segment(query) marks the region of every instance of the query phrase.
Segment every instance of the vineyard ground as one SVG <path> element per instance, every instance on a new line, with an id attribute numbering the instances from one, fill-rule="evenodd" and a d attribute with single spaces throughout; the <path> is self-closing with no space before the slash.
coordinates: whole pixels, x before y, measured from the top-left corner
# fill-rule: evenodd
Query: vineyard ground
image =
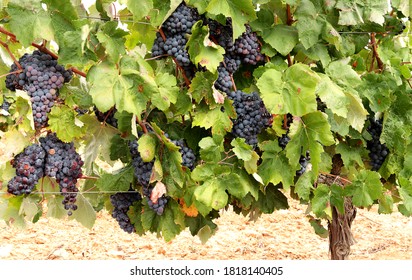
<path id="1" fill-rule="evenodd" d="M 141 237 L 122 232 L 116 222 L 106 211 L 99 212 L 96 223 L 90 231 L 74 221 L 49 219 L 45 217 L 35 224 L 31 224 L 23 231 L 8 226 L 1 220 L 0 225 L 0 259 L 21 260 L 65 259 L 86 260 L 105 260 L 110 259 L 149 260 L 182 260 L 213 259 L 217 260 L 240 259 L 248 260 L 257 259 L 299 259 L 328 260 L 328 240 L 317 236 L 307 221 L 304 215 L 306 208 L 292 200 L 290 209 L 278 211 L 270 215 L 265 215 L 255 222 L 250 222 L 245 218 L 230 211 L 225 212 L 217 222 L 220 230 L 203 246 L 197 237 L 193 237 L 186 230 L 174 240 L 168 243 L 152 234 Z M 379 260 L 406 259 L 412 260 L 412 218 L 407 218 L 397 213 L 390 215 L 379 215 L 375 212 L 360 209 L 352 227 L 356 243 L 352 248 L 350 259 L 358 260 L 381 259 Z"/>

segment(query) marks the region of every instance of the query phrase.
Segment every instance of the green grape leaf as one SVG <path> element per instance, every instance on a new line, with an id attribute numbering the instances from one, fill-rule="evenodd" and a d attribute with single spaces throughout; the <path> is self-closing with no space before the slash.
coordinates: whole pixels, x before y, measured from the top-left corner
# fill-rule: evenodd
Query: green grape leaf
<path id="1" fill-rule="evenodd" d="M 110 148 L 110 159 L 114 161 L 119 159 L 123 162 L 128 162 L 130 157 L 129 156 L 129 148 L 127 143 L 120 135 L 116 135 L 111 139 Z"/>
<path id="2" fill-rule="evenodd" d="M 259 159 L 259 155 L 254 151 L 250 145 L 246 144 L 244 139 L 242 138 L 234 138 L 236 139 L 232 140 L 231 144 L 234 148 L 233 147 L 233 152 L 235 153 L 238 158 L 244 161 L 244 166 L 246 170 L 249 174 L 252 174 L 257 173 L 257 163 Z"/>
<path id="3" fill-rule="evenodd" d="M 121 55 L 125 54 L 125 46 L 124 48 L 125 40 L 125 36 L 129 33 L 117 27 L 118 23 L 114 21 L 109 21 L 100 27 L 100 31 L 97 32 L 96 36 L 101 44 L 103 45 L 106 50 L 107 55 L 111 58 L 113 62 L 117 63 Z"/>
<path id="4" fill-rule="evenodd" d="M 148 162 L 152 161 L 154 159 L 156 152 L 156 146 L 157 142 L 154 134 L 149 133 L 147 134 L 143 134 L 138 140 L 138 150 L 143 160 L 143 161 Z"/>
<path id="5" fill-rule="evenodd" d="M 284 56 L 290 53 L 297 44 L 298 44 L 299 40 L 297 31 L 295 27 L 284 25 L 275 25 L 274 27 L 268 28 L 264 30 L 262 36 L 265 41 L 277 51 Z M 282 38 L 281 40 L 278 38 Z"/>
<path id="6" fill-rule="evenodd" d="M 127 57 L 122 57 L 120 64 L 121 76 L 115 65 L 108 62 L 104 62 L 92 67 L 87 74 L 87 80 L 91 83 L 90 92 L 94 103 L 99 110 L 103 112 L 107 111 L 115 105 L 119 112 L 124 110 L 139 116 L 146 108 L 146 103 L 153 92 L 158 92 L 158 89 L 153 77 L 150 76 L 151 73 L 143 73 L 140 75 L 135 75 L 132 73 L 138 71 L 132 69 L 139 69 L 139 65 Z"/>
<path id="7" fill-rule="evenodd" d="M 89 201 L 85 199 L 83 195 L 79 193 L 76 197 L 76 204 L 78 208 L 74 211 L 72 211 L 72 216 L 70 216 L 70 219 L 74 219 L 76 220 L 85 227 L 89 229 L 91 229 L 93 226 L 96 220 L 96 213 L 93 208 Z"/>
<path id="8" fill-rule="evenodd" d="M 313 174 L 317 177 L 319 165 L 321 160 L 321 153 L 324 151 L 322 146 L 329 146 L 335 143 L 326 115 L 320 112 L 316 112 L 305 115 L 300 119 L 294 120 L 289 129 L 290 129 L 289 136 L 291 140 L 286 147 L 286 154 L 293 166 L 298 165 L 299 159 L 301 155 L 305 155 L 308 150 L 311 158 L 310 162 L 312 165 Z"/>
<path id="9" fill-rule="evenodd" d="M 311 174 L 308 172 L 306 172 L 302 175 L 301 175 L 296 183 L 294 192 L 302 199 L 306 201 L 309 201 L 311 191 L 313 188 L 313 183 Z"/>
<path id="10" fill-rule="evenodd" d="M 23 196 L 15 196 L 5 199 L 4 196 L 0 196 L 0 215 L 1 219 L 19 228 L 24 229 L 26 225 L 26 222 L 23 215 L 20 214 L 20 211 L 23 200 Z"/>
<path id="11" fill-rule="evenodd" d="M 373 205 L 374 201 L 380 198 L 382 194 L 383 187 L 381 182 L 379 173 L 367 170 L 361 170 L 356 176 L 350 185 L 346 186 L 345 190 L 345 194 L 352 196 L 352 201 L 354 206 L 361 207 L 367 207 Z"/>
<path id="12" fill-rule="evenodd" d="M 119 4 L 126 4 L 128 8 L 133 15 L 134 22 L 135 21 L 137 21 L 141 19 L 145 16 L 149 14 L 149 13 L 153 8 L 153 0 L 141 0 L 137 1 L 133 0 L 121 0 Z"/>
<path id="13" fill-rule="evenodd" d="M 309 221 L 310 225 L 312 226 L 315 231 L 316 234 L 323 238 L 327 238 L 328 236 L 329 231 L 322 225 L 322 221 L 319 219 L 310 218 Z"/>
<path id="14" fill-rule="evenodd" d="M 64 64 L 69 64 L 75 66 L 81 67 L 85 64 L 90 60 L 97 60 L 96 55 L 92 53 L 86 49 L 87 39 L 89 34 L 91 30 L 88 26 L 84 26 L 81 30 L 67 31 L 59 35 L 59 41 L 60 45 L 59 52 L 59 63 Z"/>
<path id="15" fill-rule="evenodd" d="M 372 73 L 367 73 L 369 74 L 363 76 L 362 83 L 357 89 L 360 95 L 365 97 L 370 101 L 369 105 L 373 112 L 377 112 L 386 111 L 390 106 L 394 99 L 392 96 L 392 92 L 396 89 L 397 85 L 393 78 L 389 75 Z"/>
<path id="16" fill-rule="evenodd" d="M 339 212 L 339 213 L 343 214 L 345 213 L 344 202 L 345 204 L 344 190 L 343 188 L 337 185 L 333 184 L 330 186 L 331 192 L 330 202 Z"/>
<path id="17" fill-rule="evenodd" d="M 192 236 L 193 236 L 197 235 L 203 244 L 205 244 L 210 237 L 215 233 L 217 229 L 217 225 L 212 222 L 201 215 L 196 216 L 198 217 L 186 217 L 185 222 L 185 223 L 188 227 Z"/>
<path id="18" fill-rule="evenodd" d="M 335 7 L 339 10 L 339 20 L 338 24 L 343 25 L 356 25 L 365 23 L 365 21 L 369 21 L 374 22 L 380 24 L 384 24 L 384 15 L 391 11 L 387 1 L 383 0 L 377 0 L 373 1 L 365 0 L 358 0 L 354 1 L 350 0 L 338 0 Z"/>
<path id="19" fill-rule="evenodd" d="M 313 192 L 314 194 L 313 198 L 311 202 L 312 210 L 315 215 L 320 218 L 324 216 L 325 212 L 325 209 L 331 205 L 329 205 L 330 199 L 330 191 L 329 186 L 328 186 L 324 184 L 318 184 L 316 188 L 315 188 Z"/>
<path id="20" fill-rule="evenodd" d="M 29 145 L 30 142 L 28 137 L 21 132 L 14 128 L 12 128 L 6 132 L 0 131 L 0 166 L 2 166 L 11 160 L 14 156 L 23 151 L 24 148 Z"/>
<path id="21" fill-rule="evenodd" d="M 322 32 L 323 25 L 323 20 L 321 14 L 317 10 L 314 4 L 309 0 L 303 0 L 298 6 L 294 15 L 297 19 L 297 25 L 296 25 L 298 32 L 299 36 L 299 40 L 306 49 L 308 49 L 313 46 L 317 43 Z"/>
<path id="22" fill-rule="evenodd" d="M 238 38 L 245 30 L 245 24 L 256 19 L 256 14 L 255 9 L 251 0 L 238 1 L 236 0 L 211 0 L 206 10 L 209 13 L 217 16 L 221 14 L 227 18 L 230 17 L 232 20 L 233 35 L 233 39 Z"/>
<path id="23" fill-rule="evenodd" d="M 207 181 L 203 182 L 202 184 L 197 187 L 194 193 L 196 200 L 204 204 L 210 210 L 214 209 L 217 210 L 221 209 L 225 207 L 228 201 L 228 196 L 226 192 L 227 184 L 228 182 L 221 180 L 221 178 L 212 178 Z"/>
<path id="24" fill-rule="evenodd" d="M 187 43 L 189 56 L 194 64 L 197 65 L 199 64 L 204 67 L 212 73 L 215 73 L 220 63 L 223 59 L 223 55 L 225 51 L 221 46 L 217 45 L 209 39 L 209 30 L 207 26 L 203 26 L 203 21 L 198 21 L 192 28 L 192 34 L 189 39 Z"/>
<path id="25" fill-rule="evenodd" d="M 166 204 L 164 212 L 161 216 L 157 215 L 154 211 L 150 209 L 148 205 L 146 200 L 143 200 L 143 208 L 142 212 L 141 217 L 142 226 L 144 230 L 149 230 L 154 233 L 157 233 L 158 237 L 162 236 L 166 242 L 170 241 L 178 235 L 184 228 L 184 213 L 180 209 L 176 201 L 171 200 Z"/>
<path id="26" fill-rule="evenodd" d="M 85 126 L 76 116 L 76 112 L 70 108 L 66 106 L 53 106 L 50 113 L 48 115 L 49 120 L 48 121 L 49 126 L 51 131 L 56 133 L 59 139 L 65 142 L 71 142 L 75 138 L 81 138 L 86 133 Z"/>
<path id="27" fill-rule="evenodd" d="M 221 161 L 223 149 L 222 142 L 223 141 L 218 141 L 217 139 L 210 137 L 205 137 L 199 142 L 200 152 L 201 157 L 204 161 L 213 163 Z"/>
<path id="28" fill-rule="evenodd" d="M 171 104 L 176 104 L 179 93 L 180 95 L 179 89 L 177 86 L 177 82 L 175 76 L 171 75 L 167 73 L 160 73 L 156 76 L 155 80 L 158 86 L 158 91 L 153 93 L 151 100 L 154 105 L 161 110 L 165 111 L 169 108 Z"/>
<path id="29" fill-rule="evenodd" d="M 346 91 L 345 94 L 347 97 L 349 101 L 349 106 L 350 110 L 348 110 L 347 120 L 351 126 L 359 132 L 362 132 L 366 118 L 368 114 L 367 110 L 364 107 L 361 98 L 354 92 L 350 91 Z"/>
<path id="30" fill-rule="evenodd" d="M 325 71 L 328 76 L 339 85 L 342 86 L 348 86 L 349 88 L 353 88 L 361 84 L 361 80 L 359 74 L 354 70 L 352 68 L 348 63 L 349 63 L 349 59 L 342 59 L 340 60 L 334 61 L 329 64 L 326 68 Z"/>
<path id="31" fill-rule="evenodd" d="M 288 201 L 287 197 L 280 191 L 278 187 L 271 184 L 270 184 L 265 188 L 264 192 L 259 191 L 259 193 L 258 200 L 252 205 L 256 208 L 263 213 L 268 214 L 273 213 L 275 209 L 276 210 L 283 209 L 287 209 L 289 208 Z"/>
<path id="32" fill-rule="evenodd" d="M 199 71 L 200 72 L 197 72 L 191 83 L 189 90 L 189 92 L 197 103 L 200 103 L 204 99 L 207 104 L 215 104 L 213 96 L 213 92 L 212 88 L 215 80 L 216 80 L 216 75 L 212 74 L 212 73 L 207 71 L 203 72 Z"/>
<path id="33" fill-rule="evenodd" d="M 84 143 L 85 145 L 83 155 L 84 167 L 88 174 L 92 169 L 92 165 L 97 157 L 102 154 L 104 159 L 110 162 L 110 150 L 111 140 L 117 133 L 113 127 L 101 125 L 97 120 L 91 116 L 87 115 L 80 116 L 82 122 L 86 124 L 86 131 L 89 133 L 84 136 Z"/>
<path id="34" fill-rule="evenodd" d="M 234 116 L 234 110 L 230 103 L 229 99 L 225 99 L 225 104 L 212 109 L 208 106 L 204 104 L 200 104 L 196 109 L 197 109 L 196 113 L 193 118 L 192 126 L 198 126 L 207 129 L 211 128 L 213 134 L 223 135 L 227 132 L 232 130 L 232 126 L 233 124 L 230 118 Z M 224 108 L 224 110 L 221 109 Z"/>
<path id="35" fill-rule="evenodd" d="M 32 42 L 38 39 L 44 39 L 50 41 L 54 39 L 54 31 L 52 26 L 51 19 L 47 12 L 42 8 L 39 1 L 37 6 L 28 8 L 11 3 L 8 4 L 7 11 L 10 17 L 10 31 L 16 35 L 18 40 L 25 46 L 30 46 Z"/>
<path id="36" fill-rule="evenodd" d="M 280 151 L 283 150 L 279 147 L 277 141 L 267 141 L 262 144 L 261 148 L 263 151 L 262 158 L 262 162 L 258 168 L 258 173 L 263 180 L 264 184 L 272 183 L 274 185 L 281 183 L 284 185 L 284 188 L 288 188 L 289 186 L 293 185 L 294 181 L 295 170 L 289 165 L 289 162 L 285 154 Z"/>
<path id="37" fill-rule="evenodd" d="M 354 166 L 355 163 L 359 165 L 360 167 L 364 168 L 364 164 L 362 158 L 362 154 L 364 154 L 364 151 L 362 147 L 350 146 L 346 143 L 344 142 L 340 142 L 336 147 L 336 153 L 341 155 L 342 161 L 343 159 L 344 166 Z"/>
<path id="38" fill-rule="evenodd" d="M 398 187 L 400 197 L 401 197 L 403 204 L 402 204 L 409 213 L 412 213 L 412 184 L 411 179 L 407 180 L 409 179 L 402 177 L 399 178 L 400 183 L 400 187 Z"/>
<path id="39" fill-rule="evenodd" d="M 323 74 L 319 73 L 318 75 L 322 78 L 321 79 L 316 90 L 316 93 L 319 97 L 327 106 L 333 113 L 341 117 L 346 118 L 349 110 L 348 105 L 349 105 L 349 101 L 347 97 L 341 88 L 337 85 L 327 76 Z"/>
<path id="40" fill-rule="evenodd" d="M 302 64 L 295 64 L 288 68 L 283 74 L 277 70 L 273 69 L 270 69 L 264 72 L 262 76 L 258 80 L 257 85 L 261 92 L 261 96 L 268 110 L 274 114 L 281 114 L 290 113 L 295 116 L 301 116 L 313 112 L 317 110 L 316 94 L 315 93 L 317 85 L 320 80 L 319 76 L 306 65 Z"/>
<path id="41" fill-rule="evenodd" d="M 131 182 L 133 182 L 134 170 L 132 166 L 127 167 L 122 169 L 112 174 L 103 174 L 96 182 L 96 186 L 99 190 L 107 192 L 121 192 L 128 191 L 130 187 Z"/>

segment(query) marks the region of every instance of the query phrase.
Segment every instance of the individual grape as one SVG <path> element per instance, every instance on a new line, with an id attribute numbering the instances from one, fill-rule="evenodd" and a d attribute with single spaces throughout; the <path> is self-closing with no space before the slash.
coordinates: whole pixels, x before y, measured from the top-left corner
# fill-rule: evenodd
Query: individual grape
<path id="1" fill-rule="evenodd" d="M 371 120 L 370 125 L 367 129 L 373 139 L 367 141 L 367 148 L 369 151 L 369 155 L 371 162 L 372 170 L 376 171 L 380 169 L 386 158 L 389 153 L 389 149 L 387 148 L 385 144 L 381 144 L 380 140 L 380 136 L 382 132 L 383 127 L 382 120 Z"/>
<path id="2" fill-rule="evenodd" d="M 64 198 L 63 203 L 66 210 L 68 210 L 68 215 L 71 215 L 73 211 L 77 209 L 76 200 L 78 189 L 76 186 L 77 180 L 82 176 L 82 172 L 81 168 L 84 164 L 80 156 L 76 151 L 73 142 L 67 143 L 62 142 L 53 132 L 44 137 L 40 138 L 40 142 L 42 147 L 46 153 L 45 170 L 45 175 L 56 178 L 56 180 L 60 187 L 60 191 Z"/>
<path id="3" fill-rule="evenodd" d="M 71 70 L 65 70 L 63 66 L 57 64 L 57 61 L 51 55 L 43 53 L 37 50 L 30 54 L 25 53 L 19 60 L 22 69 L 19 69 L 15 63 L 12 64 L 10 72 L 6 79 L 6 87 L 14 92 L 17 89 L 25 90 L 31 98 L 33 112 L 33 116 L 36 129 L 46 126 L 48 118 L 47 115 L 56 101 L 58 96 L 58 90 L 67 82 L 72 78 L 72 74 Z"/>
<path id="4" fill-rule="evenodd" d="M 132 206 L 134 202 L 142 200 L 140 193 L 131 189 L 127 192 L 123 193 L 120 192 L 110 196 L 110 201 L 114 208 L 112 213 L 112 217 L 116 219 L 121 229 L 128 233 L 135 232 L 135 229 L 127 213 L 129 210 L 130 206 Z"/>
<path id="5" fill-rule="evenodd" d="M 16 176 L 11 179 L 8 183 L 8 192 L 15 195 L 27 194 L 31 193 L 40 178 L 42 178 L 44 173 L 44 166 L 46 153 L 40 145 L 36 144 L 32 144 L 24 149 L 23 151 L 16 156 L 12 162 L 12 166 L 16 169 Z"/>
<path id="6" fill-rule="evenodd" d="M 253 146 L 257 146 L 257 135 L 265 128 L 270 127 L 272 120 L 272 116 L 267 110 L 263 102 L 257 93 L 255 92 L 248 94 L 239 90 L 237 91 L 233 91 L 227 96 L 233 101 L 233 105 L 235 109 L 238 117 L 234 120 L 232 132 L 236 137 L 240 137 L 245 139 L 247 143 Z"/>
<path id="7" fill-rule="evenodd" d="M 129 143 L 129 148 L 132 158 L 132 164 L 134 168 L 134 174 L 138 181 L 140 185 L 144 187 L 149 185 L 153 167 L 154 163 L 154 161 L 148 162 L 144 162 L 138 150 L 138 144 L 136 140 L 134 140 Z"/>
<path id="8" fill-rule="evenodd" d="M 196 160 L 196 157 L 193 150 L 188 147 L 187 146 L 182 138 L 179 140 L 172 140 L 172 141 L 175 145 L 179 146 L 180 150 L 179 150 L 181 154 L 182 158 L 182 165 L 188 168 L 192 171 L 194 169 Z"/>
<path id="9" fill-rule="evenodd" d="M 94 107 L 94 111 L 97 118 L 100 122 L 104 122 L 116 128 L 118 127 L 118 122 L 114 115 L 117 111 L 118 110 L 114 107 L 108 111 L 103 113 L 96 108 L 98 107 Z"/>
<path id="10" fill-rule="evenodd" d="M 250 27 L 246 25 L 246 30 L 240 37 L 235 40 L 234 47 L 234 53 L 242 57 L 242 61 L 247 64 L 256 65 L 257 63 L 264 62 L 264 55 L 260 51 L 260 47 L 256 32 L 252 32 Z"/>
<path id="11" fill-rule="evenodd" d="M 147 200 L 149 208 L 153 210 L 157 215 L 162 215 L 164 211 L 166 205 L 169 199 L 167 196 L 163 195 L 162 196 L 158 198 L 156 203 L 153 202 L 151 198 L 152 192 L 154 187 L 152 186 L 146 185 L 148 186 L 143 186 L 143 190 L 142 188 L 143 194 Z"/>

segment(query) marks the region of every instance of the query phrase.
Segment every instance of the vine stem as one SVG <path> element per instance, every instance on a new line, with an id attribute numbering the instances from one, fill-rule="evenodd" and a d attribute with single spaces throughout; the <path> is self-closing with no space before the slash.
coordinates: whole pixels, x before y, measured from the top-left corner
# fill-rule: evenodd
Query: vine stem
<path id="1" fill-rule="evenodd" d="M 0 43 L 7 51 L 10 56 L 13 60 L 17 67 L 21 70 L 22 70 L 22 68 L 20 64 L 11 51 L 8 46 L 8 44 L 2 41 L 0 41 Z"/>
<path id="2" fill-rule="evenodd" d="M 98 180 L 99 178 L 100 177 L 91 176 L 87 176 L 83 175 L 78 179 L 89 179 Z"/>
<path id="3" fill-rule="evenodd" d="M 145 134 L 149 133 L 148 132 L 147 127 L 146 129 L 146 125 L 144 125 L 144 124 L 136 115 L 136 118 L 137 122 L 142 129 Z"/>
<path id="4" fill-rule="evenodd" d="M 374 63 L 375 59 L 378 65 L 379 70 L 382 71 L 383 69 L 383 63 L 379 56 L 377 49 L 377 44 L 375 36 L 375 32 L 371 33 L 371 44 L 373 53 L 372 60 L 369 71 L 372 72 Z"/>

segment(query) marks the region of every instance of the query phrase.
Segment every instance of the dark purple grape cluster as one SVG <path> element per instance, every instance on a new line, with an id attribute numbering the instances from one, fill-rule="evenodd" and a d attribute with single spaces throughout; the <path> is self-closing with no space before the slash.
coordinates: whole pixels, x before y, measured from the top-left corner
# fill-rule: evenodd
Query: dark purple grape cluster
<path id="1" fill-rule="evenodd" d="M 221 46 L 225 49 L 226 53 L 230 53 L 234 50 L 233 33 L 232 26 L 232 22 L 230 18 L 228 18 L 225 25 L 213 20 L 211 20 L 208 22 L 210 37 L 210 39 Z"/>
<path id="2" fill-rule="evenodd" d="M 41 128 L 47 125 L 48 118 L 47 115 L 56 101 L 58 96 L 58 90 L 62 87 L 64 83 L 68 82 L 72 79 L 72 74 L 71 70 L 65 70 L 63 66 L 59 65 L 55 59 L 51 55 L 43 53 L 37 50 L 30 54 L 25 54 L 18 60 L 22 68 L 19 73 L 19 69 L 15 63 L 11 66 L 10 74 L 6 77 L 6 87 L 13 91 L 19 89 L 27 91 L 31 98 L 34 121 L 36 129 Z"/>
<path id="3" fill-rule="evenodd" d="M 94 112 L 97 118 L 100 122 L 104 122 L 116 128 L 118 127 L 118 122 L 114 115 L 117 111 L 118 110 L 114 107 L 108 111 L 103 113 L 96 108 L 98 107 L 94 107 Z"/>
<path id="4" fill-rule="evenodd" d="M 238 117 L 234 120 L 232 132 L 236 137 L 240 137 L 245 139 L 248 144 L 255 147 L 258 141 L 257 136 L 261 131 L 271 125 L 272 117 L 270 113 L 267 110 L 262 100 L 259 95 L 255 92 L 248 94 L 239 90 L 237 91 L 233 91 L 227 96 L 233 101 L 233 105 L 235 109 Z"/>
<path id="5" fill-rule="evenodd" d="M 243 62 L 247 64 L 255 65 L 259 63 L 264 61 L 264 55 L 260 51 L 260 47 L 256 32 L 252 32 L 250 26 L 246 25 L 246 30 L 240 37 L 235 40 L 234 47 L 234 53 L 242 57 Z"/>
<path id="6" fill-rule="evenodd" d="M 78 189 L 76 186 L 77 180 L 82 176 L 82 172 L 81 168 L 84 164 L 80 156 L 76 151 L 73 142 L 69 143 L 63 143 L 53 132 L 45 137 L 40 138 L 40 142 L 42 147 L 46 153 L 45 167 L 44 171 L 45 175 L 56 178 L 56 180 L 60 187 L 60 191 L 64 198 L 63 203 L 66 210 L 68 210 L 68 215 L 71 215 L 73 211 L 77 209 L 76 200 Z"/>
<path id="7" fill-rule="evenodd" d="M 136 140 L 129 142 L 129 147 L 132 157 L 132 164 L 134 168 L 134 173 L 140 185 L 142 185 L 143 194 L 146 198 L 149 207 L 153 210 L 159 215 L 163 215 L 164 208 L 168 201 L 168 197 L 164 196 L 164 195 L 157 200 L 157 203 L 154 203 L 151 198 L 153 187 L 154 186 L 150 186 L 150 179 L 154 163 L 154 161 L 148 162 L 144 162 L 138 150 L 138 144 Z"/>
<path id="8" fill-rule="evenodd" d="M 200 15 L 198 13 L 197 9 L 189 7 L 183 2 L 182 2 L 163 24 L 162 28 L 168 37 L 175 34 L 191 34 L 191 29 L 194 24 L 200 19 Z"/>
<path id="9" fill-rule="evenodd" d="M 170 198 L 164 195 L 163 195 L 157 199 L 156 203 L 153 202 L 151 198 L 152 192 L 154 188 L 153 186 L 148 185 L 142 187 L 143 194 L 146 198 L 148 203 L 149 208 L 153 210 L 157 215 L 162 215 L 164 211 L 166 205 L 169 199 Z"/>
<path id="10" fill-rule="evenodd" d="M 110 201 L 114 208 L 112 213 L 112 217 L 116 219 L 121 229 L 128 233 L 132 233 L 136 231 L 127 213 L 129 210 L 130 206 L 132 206 L 134 202 L 142 200 L 140 193 L 131 189 L 127 192 L 120 192 L 110 196 Z"/>
<path id="11" fill-rule="evenodd" d="M 380 136 L 382 132 L 383 126 L 382 120 L 371 120 L 370 125 L 367 130 L 373 138 L 367 141 L 367 148 L 369 151 L 369 155 L 371 162 L 370 162 L 372 170 L 376 171 L 380 169 L 386 158 L 389 153 L 389 149 L 387 148 L 385 144 L 381 144 L 380 140 Z"/>
<path id="12" fill-rule="evenodd" d="M 278 142 L 279 146 L 283 149 L 285 149 L 287 144 L 289 143 L 290 139 L 288 135 L 287 134 L 283 134 L 282 136 L 278 138 Z"/>
<path id="13" fill-rule="evenodd" d="M 136 140 L 132 140 L 134 141 L 129 142 L 129 148 L 132 158 L 132 164 L 134 168 L 134 174 L 138 181 L 140 185 L 144 186 L 148 186 L 149 185 L 153 167 L 154 163 L 154 161 L 148 162 L 143 161 L 143 160 L 138 150 L 138 143 Z"/>
<path id="14" fill-rule="evenodd" d="M 301 155 L 300 160 L 299 158 L 300 168 L 296 173 L 297 176 L 301 176 L 306 170 L 307 167 L 310 162 L 310 156 L 309 151 L 307 151 L 305 156 Z"/>
<path id="15" fill-rule="evenodd" d="M 158 57 L 166 54 L 166 52 L 164 48 L 164 40 L 159 32 L 156 33 L 156 38 L 153 45 L 151 50 L 152 54 L 152 57 Z"/>
<path id="16" fill-rule="evenodd" d="M 186 145 L 183 139 L 179 139 L 181 140 L 172 140 L 173 143 L 179 147 L 180 147 L 180 151 L 182 158 L 182 165 L 188 168 L 192 171 L 194 169 L 196 161 L 196 157 L 193 150 Z"/>
<path id="17" fill-rule="evenodd" d="M 8 183 L 8 192 L 12 194 L 17 195 L 27 194 L 31 193 L 40 178 L 44 177 L 44 166 L 46 154 L 42 147 L 37 144 L 32 144 L 24 149 L 22 152 L 15 156 L 14 160 L 12 161 L 12 165 L 16 170 L 16 176 L 11 179 Z"/>
<path id="18" fill-rule="evenodd" d="M 222 65 L 218 67 L 218 77 L 214 84 L 215 88 L 224 92 L 229 93 L 231 92 L 233 86 L 231 74 L 223 65 Z"/>
<path id="19" fill-rule="evenodd" d="M 186 77 L 192 77 L 195 68 L 193 64 L 190 60 L 189 55 L 186 49 L 186 45 L 187 41 L 186 36 L 191 33 L 191 28 L 200 18 L 197 10 L 186 5 L 183 1 L 163 24 L 161 28 L 165 36 L 164 39 L 158 31 L 152 49 L 152 57 L 157 57 L 166 54 L 175 58 L 175 60 L 180 67 L 184 70 Z"/>

